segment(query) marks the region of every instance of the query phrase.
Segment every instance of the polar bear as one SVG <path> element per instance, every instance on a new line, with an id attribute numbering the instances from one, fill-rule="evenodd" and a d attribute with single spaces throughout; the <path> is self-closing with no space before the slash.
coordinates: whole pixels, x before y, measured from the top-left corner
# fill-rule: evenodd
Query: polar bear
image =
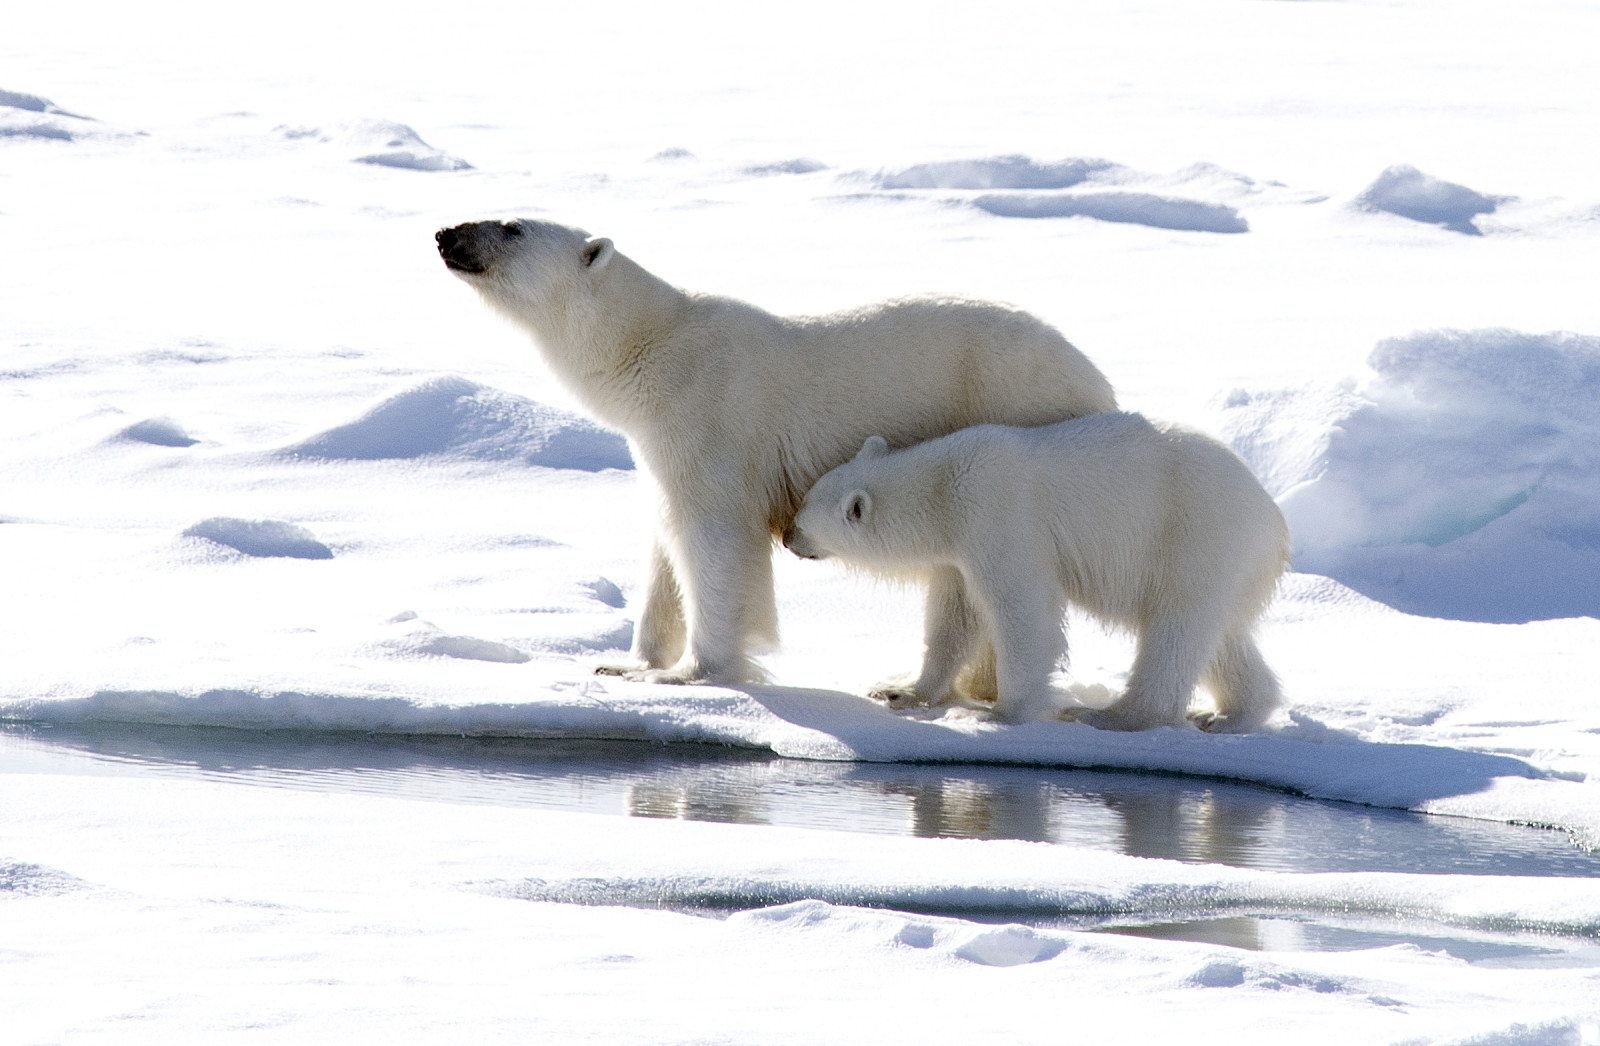
<path id="1" fill-rule="evenodd" d="M 816 477 L 846 461 L 865 437 L 876 432 L 900 447 L 982 422 L 1037 425 L 1116 408 L 1111 386 L 1097 368 L 1054 329 L 1029 314 L 1000 305 L 948 299 L 903 300 L 821 317 L 780 317 L 734 299 L 683 292 L 648 272 L 602 238 L 548 221 L 524 220 L 469 223 L 438 231 L 435 238 L 444 263 L 492 306 L 529 331 L 554 371 L 600 419 L 621 431 L 658 488 L 660 505 L 644 602 L 635 631 L 633 677 L 658 682 L 748 683 L 762 677 L 751 656 L 759 644 L 776 644 L 777 628 L 771 562 L 773 546 Z"/>
<path id="2" fill-rule="evenodd" d="M 940 581 L 951 567 L 959 573 L 976 616 L 953 609 L 928 615 L 924 664 L 914 685 L 878 691 L 894 705 L 943 703 L 953 696 L 960 670 L 986 655 L 977 644 L 985 634 L 994 642 L 995 714 L 1008 721 L 1036 720 L 1053 712 L 1047 679 L 1066 652 L 1063 614 L 1068 601 L 1137 635 L 1137 653 L 1124 695 L 1108 708 L 1076 717 L 1100 727 L 1133 730 L 1193 721 L 1207 730 L 1248 731 L 1263 725 L 1279 702 L 1279 685 L 1253 641 L 1253 629 L 1288 561 L 1288 531 L 1277 506 L 1244 463 L 1226 446 L 1203 434 L 1128 413 L 1106 413 L 1033 429 L 981 425 L 891 453 L 885 440 L 870 437 L 853 460 L 829 472 L 810 490 L 784 539 L 802 558 L 831 558 L 878 574 L 928 579 L 930 611 L 949 598 Z M 1191 694 L 1200 680 L 1212 691 L 1215 709 L 1188 713 Z"/>

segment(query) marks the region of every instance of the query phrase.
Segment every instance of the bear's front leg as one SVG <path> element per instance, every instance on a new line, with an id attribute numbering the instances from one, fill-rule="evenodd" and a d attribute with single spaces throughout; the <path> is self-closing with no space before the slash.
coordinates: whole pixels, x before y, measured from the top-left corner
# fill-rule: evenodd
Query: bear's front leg
<path id="1" fill-rule="evenodd" d="M 977 651 L 982 634 L 981 620 L 967 596 L 966 587 L 959 570 L 953 566 L 939 566 L 930 571 L 925 606 L 925 650 L 920 674 L 913 683 L 882 683 L 869 691 L 869 697 L 884 701 L 894 709 L 942 705 L 953 698 L 957 676 Z"/>
<path id="2" fill-rule="evenodd" d="M 1048 677 L 1067 652 L 1064 625 L 1065 602 L 1051 562 L 1027 563 L 1021 556 L 1007 561 L 996 555 L 972 581 L 973 597 L 984 615 L 994 644 L 996 691 L 994 715 L 1006 722 L 1019 723 L 1046 718 L 1053 709 Z"/>
<path id="3" fill-rule="evenodd" d="M 765 529 L 750 528 L 728 520 L 697 518 L 683 526 L 672 564 L 686 619 L 686 648 L 680 659 L 669 668 L 628 673 L 630 678 L 659 683 L 707 682 L 728 685 L 761 681 L 765 675 L 749 656 L 750 643 L 757 639 L 776 641 L 776 615 L 771 562 L 771 538 Z"/>

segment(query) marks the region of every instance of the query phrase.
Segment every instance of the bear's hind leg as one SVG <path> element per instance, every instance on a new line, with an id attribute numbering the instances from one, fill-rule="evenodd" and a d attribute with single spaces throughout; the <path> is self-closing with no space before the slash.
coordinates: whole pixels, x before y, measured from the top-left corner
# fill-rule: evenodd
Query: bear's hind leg
<path id="1" fill-rule="evenodd" d="M 685 648 L 687 631 L 680 590 L 670 559 L 659 538 L 652 545 L 648 583 L 633 645 L 635 655 L 646 667 L 665 668 L 676 663 L 681 657 Z"/>
<path id="2" fill-rule="evenodd" d="M 1162 726 L 1178 726 L 1187 723 L 1187 705 L 1203 669 L 1219 644 L 1213 628 L 1196 624 L 1181 618 L 1153 620 L 1140 629 L 1135 660 L 1124 695 L 1105 709 L 1081 713 L 1076 719 L 1100 729 L 1136 731 Z"/>
<path id="3" fill-rule="evenodd" d="M 920 674 L 912 684 L 881 684 L 870 691 L 869 696 L 886 702 L 893 708 L 940 705 L 952 697 L 958 674 L 970 658 L 983 634 L 981 622 L 969 599 L 959 570 L 951 566 L 939 566 L 930 571 L 925 606 L 925 649 Z"/>
<path id="4" fill-rule="evenodd" d="M 1202 680 L 1213 695 L 1216 707 L 1214 712 L 1196 712 L 1189 717 L 1206 731 L 1243 733 L 1259 729 L 1270 717 L 1281 702 L 1281 690 L 1277 678 L 1265 661 L 1252 637 L 1246 634 L 1231 636 L 1225 639 L 1218 654 L 1202 675 Z"/>
<path id="5" fill-rule="evenodd" d="M 958 675 L 956 682 L 957 690 L 969 700 L 992 704 L 997 700 L 998 688 L 995 647 L 992 639 L 985 632 L 976 647 L 974 655 Z"/>

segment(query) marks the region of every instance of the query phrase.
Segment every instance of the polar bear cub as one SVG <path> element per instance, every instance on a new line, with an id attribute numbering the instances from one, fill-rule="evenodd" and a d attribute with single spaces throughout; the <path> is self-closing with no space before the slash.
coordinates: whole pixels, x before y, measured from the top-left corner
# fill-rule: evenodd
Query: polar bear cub
<path id="1" fill-rule="evenodd" d="M 1279 509 L 1242 460 L 1223 444 L 1200 433 L 1126 413 L 1105 413 L 1032 429 L 983 424 L 892 453 L 881 438 L 869 438 L 853 460 L 825 474 L 808 493 L 784 541 L 800 557 L 837 559 L 873 573 L 924 580 L 929 586 L 925 661 L 914 685 L 881 693 L 895 704 L 939 704 L 951 699 L 962 671 L 984 673 L 985 640 L 993 640 L 993 693 L 997 717 L 1014 722 L 1046 717 L 1054 710 L 1047 679 L 1067 651 L 1063 619 L 1067 602 L 1136 633 L 1137 653 L 1124 695 L 1108 708 L 1077 717 L 1103 728 L 1134 730 L 1193 721 L 1205 729 L 1239 732 L 1260 728 L 1280 702 L 1279 686 L 1253 640 L 1253 629 L 1287 563 L 1289 533 Z M 952 584 L 963 585 L 975 613 L 937 613 Z M 1212 691 L 1214 710 L 1187 711 L 1197 681 Z"/>

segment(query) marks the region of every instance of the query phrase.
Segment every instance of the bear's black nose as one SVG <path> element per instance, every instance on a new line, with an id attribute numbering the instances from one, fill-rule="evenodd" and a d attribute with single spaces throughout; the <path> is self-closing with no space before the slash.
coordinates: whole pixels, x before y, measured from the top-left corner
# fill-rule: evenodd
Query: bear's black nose
<path id="1" fill-rule="evenodd" d="M 438 229 L 435 235 L 439 253 L 448 268 L 458 271 L 470 273 L 481 273 L 485 271 L 485 266 L 477 256 L 470 237 L 463 234 L 460 227 Z"/>

